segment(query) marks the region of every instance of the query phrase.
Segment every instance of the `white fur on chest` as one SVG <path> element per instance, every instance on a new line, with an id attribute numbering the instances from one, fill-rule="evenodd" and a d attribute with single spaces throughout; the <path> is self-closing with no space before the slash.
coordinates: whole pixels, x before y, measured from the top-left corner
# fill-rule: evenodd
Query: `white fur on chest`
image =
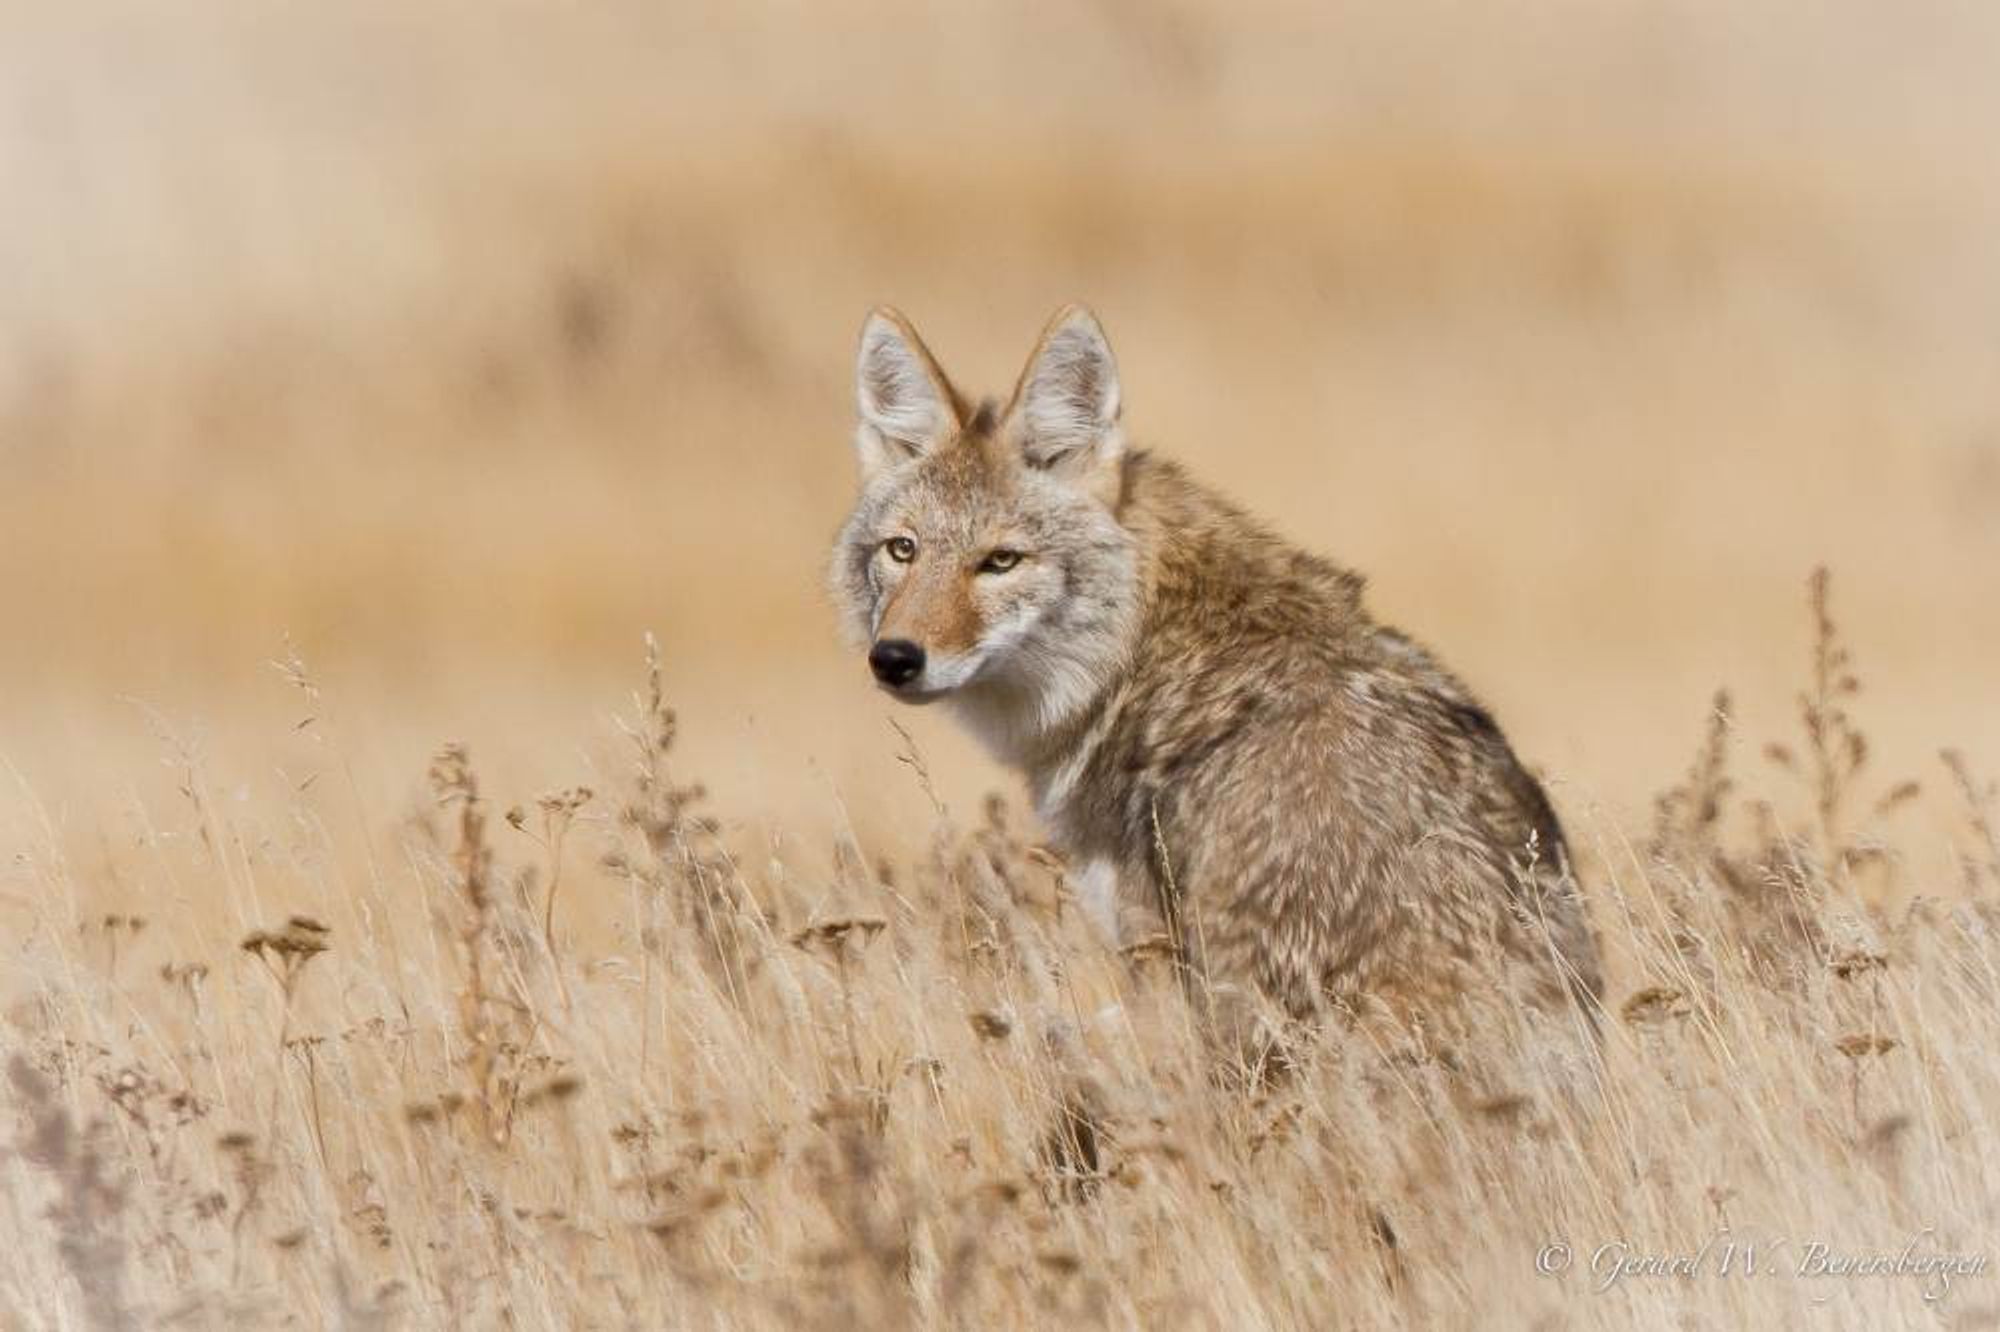
<path id="1" fill-rule="evenodd" d="M 1068 876 L 1075 899 L 1108 947 L 1120 947 L 1118 874 L 1113 862 L 1103 859 L 1093 859 Z"/>
<path id="2" fill-rule="evenodd" d="M 1090 757 L 1090 749 L 1081 748 L 1054 768 L 1036 793 L 1035 804 L 1037 814 L 1061 840 L 1068 831 L 1067 811 Z"/>

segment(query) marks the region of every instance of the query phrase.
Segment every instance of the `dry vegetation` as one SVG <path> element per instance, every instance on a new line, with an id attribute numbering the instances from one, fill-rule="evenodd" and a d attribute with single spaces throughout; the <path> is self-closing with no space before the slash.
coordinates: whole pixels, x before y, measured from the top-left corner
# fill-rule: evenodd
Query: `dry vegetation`
<path id="1" fill-rule="evenodd" d="M 505 809 L 458 746 L 439 752 L 424 799 L 395 833 L 350 846 L 328 825 L 318 783 L 277 780 L 222 802 L 223 777 L 181 750 L 179 808 L 129 812 L 129 842 L 84 865 L 45 840 L 18 867 L 35 900 L 8 1014 L 4 1310 L 13 1325 L 674 1326 L 1786 1326 L 1810 1309 L 1829 1326 L 1987 1326 L 2000 1317 L 1993 1275 L 1815 1278 L 1795 1273 L 1813 1240 L 1843 1252 L 1989 1252 L 2000 1179 L 1990 1145 L 2000 1126 L 2000 864 L 1994 788 L 1948 754 L 1937 796 L 1873 779 L 1854 704 L 1860 688 L 1819 575 L 1811 584 L 1816 639 L 1795 742 L 1769 748 L 1798 791 L 1775 805 L 1734 796 L 1736 725 L 1721 697 L 1688 777 L 1661 800 L 1651 839 L 1598 845 L 1589 898 L 1616 965 L 1595 1053 L 1551 1050 L 1495 1000 L 1475 1051 L 1383 1048 L 1337 1028 L 1290 1033 L 1291 1072 L 1259 1083 L 1217 1076 L 1167 959 L 1100 948 L 1069 901 L 1059 864 L 1025 841 L 999 798 L 969 825 L 939 807 L 927 854 L 883 860 L 848 837 L 820 857 L 801 847 L 729 845 L 701 790 L 672 770 L 676 726 L 654 665 L 592 788 L 569 787 Z M 1889 836 L 1901 808 L 1938 799 L 1962 827 L 1962 894 L 1881 909 L 1906 884 Z M 1627 1277 L 1601 1293 L 1588 1267 L 1597 1244 L 1626 1241 L 1637 1254 L 1689 1252 L 1717 1239 L 1759 1244 L 1778 1276 Z M 1538 1277 L 1537 1254 L 1555 1240 L 1574 1246 L 1577 1270 Z M 308 703 L 323 702 L 296 658 L 285 669 Z M 930 790 L 921 754 L 910 750 L 910 781 Z"/>
<path id="2" fill-rule="evenodd" d="M 0 1328 L 271 1324 L 382 1326 L 1984 1326 L 2000 1320 L 1991 1272 L 1930 1303 L 1915 1279 L 1639 1279 L 1592 1296 L 1591 1248 L 1621 1239 L 1650 1254 L 1736 1239 L 1988 1251 L 2000 1211 L 1996 1038 L 2000 606 L 2000 171 L 2000 11 L 1951 1 L 1731 6 L 1202 3 L 930 6 L 886 0 L 785 16 L 697 4 L 188 6 L 0 3 Z M 1166 958 L 1099 949 L 992 769 L 933 711 L 895 716 L 836 643 L 817 572 L 851 485 L 848 341 L 870 302 L 905 305 L 966 377 L 997 387 L 1049 308 L 1092 301 L 1119 347 L 1132 427 L 1301 541 L 1369 573 L 1376 609 L 1430 641 L 1485 694 L 1566 815 L 1612 964 L 1600 1059 L 1552 1054 L 1495 1010 L 1475 1058 L 1299 1033 L 1290 1078 L 1246 1089 L 1215 1075 Z M 1802 659 L 1798 578 L 1820 563 L 1837 569 L 1842 637 L 1817 579 Z M 660 629 L 645 685 L 616 719 L 644 625 Z M 1537 1277 L 1537 1250 L 1560 1239 L 1579 1270 Z"/>

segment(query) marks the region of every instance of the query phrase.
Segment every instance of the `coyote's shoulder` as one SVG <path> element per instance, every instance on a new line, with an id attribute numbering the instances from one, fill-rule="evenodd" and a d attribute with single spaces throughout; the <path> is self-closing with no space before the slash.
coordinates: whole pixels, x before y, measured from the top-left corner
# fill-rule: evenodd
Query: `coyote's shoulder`
<path id="1" fill-rule="evenodd" d="M 1546 1004 L 1598 989 L 1597 961 L 1554 810 L 1483 705 L 1412 639 L 1369 618 L 1360 577 L 1288 544 L 1166 460 L 1124 446 L 1116 369 L 1095 319 L 1074 308 L 1053 321 L 1005 409 L 967 404 L 899 315 L 877 314 L 864 332 L 860 370 L 862 495 L 836 549 L 833 582 L 880 683 L 907 701 L 947 700 L 1001 758 L 1024 771 L 1037 806 L 1103 925 L 1116 937 L 1162 928 L 1215 990 L 1260 991 L 1296 1014 L 1379 999 L 1406 1013 L 1499 978 Z"/>

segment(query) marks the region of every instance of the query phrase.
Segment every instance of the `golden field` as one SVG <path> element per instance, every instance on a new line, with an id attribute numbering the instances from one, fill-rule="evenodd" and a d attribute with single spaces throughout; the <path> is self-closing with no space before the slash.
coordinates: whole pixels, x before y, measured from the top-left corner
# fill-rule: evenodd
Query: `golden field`
<path id="1" fill-rule="evenodd" d="M 1992 777 L 2000 771 L 2000 89 L 2000 20 L 1980 7 L 1553 5 L 1507 15 L 1434 4 L 1235 8 L 1101 4 L 1034 20 L 1010 7 L 656 8 L 7 6 L 0 20 L 0 906 L 0 1047 L 17 1072 L 0 1097 L 0 1319 L 10 1326 L 309 1325 L 1980 1326 L 2000 1319 L 1991 1272 L 1930 1301 L 1918 1278 L 1592 1278 L 1595 1249 L 1684 1253 L 1721 1234 L 1848 1250 L 1991 1251 L 1996 1218 Z M 1565 811 L 1614 965 L 1601 1062 L 1555 1067 L 1499 1012 L 1480 1078 L 1324 1039 L 1289 1083 L 1244 1096 L 1213 1083 L 1173 987 L 1083 931 L 1011 785 L 935 712 L 893 713 L 836 638 L 819 567 L 849 497 L 852 338 L 872 302 L 905 308 L 961 380 L 1001 390 L 1051 308 L 1084 298 L 1120 354 L 1130 426 L 1302 542 L 1368 572 L 1377 610 L 1430 642 L 1485 695 Z M 1808 574 L 1821 565 L 1864 692 L 1815 679 Z M 1057 1169 L 1042 1137 L 1075 1087 L 1095 1105 L 1096 1161 Z M 1801 694 L 1868 736 L 1858 773 L 1801 731 Z M 1709 736 L 1727 743 L 1728 791 L 1706 775 L 1657 814 Z M 644 668 L 650 631 L 676 733 L 664 748 Z M 1537 1254 L 1560 1239 L 1578 1267 L 1539 1277 Z"/>

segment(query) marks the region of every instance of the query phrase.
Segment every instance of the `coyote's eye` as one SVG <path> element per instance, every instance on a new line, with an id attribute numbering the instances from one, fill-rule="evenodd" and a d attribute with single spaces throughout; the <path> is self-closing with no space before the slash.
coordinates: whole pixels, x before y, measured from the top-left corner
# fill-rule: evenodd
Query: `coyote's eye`
<path id="1" fill-rule="evenodd" d="M 907 564 L 915 558 L 917 551 L 916 541 L 906 536 L 897 536 L 889 539 L 885 544 L 886 549 L 891 558 L 897 562 Z"/>
<path id="2" fill-rule="evenodd" d="M 1004 573 L 1016 567 L 1023 558 L 1022 552 L 1004 548 L 991 551 L 978 568 L 981 573 Z"/>

